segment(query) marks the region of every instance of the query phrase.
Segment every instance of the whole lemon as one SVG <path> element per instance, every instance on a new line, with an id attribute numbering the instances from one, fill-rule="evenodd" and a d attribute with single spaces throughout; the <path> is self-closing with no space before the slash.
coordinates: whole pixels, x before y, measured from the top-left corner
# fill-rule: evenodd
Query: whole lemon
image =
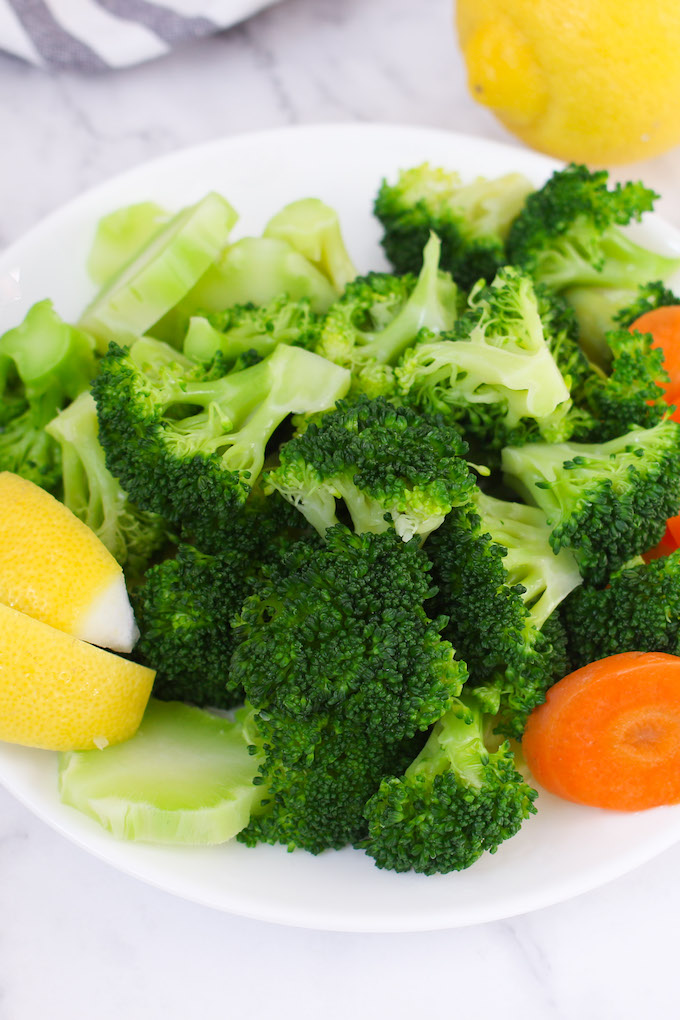
<path id="1" fill-rule="evenodd" d="M 457 0 L 457 29 L 467 68 L 469 88 L 474 98 L 491 109 L 507 128 L 531 146 L 564 160 L 600 164 L 616 164 L 652 157 L 680 142 L 680 5 L 677 0 L 504 0 Z"/>

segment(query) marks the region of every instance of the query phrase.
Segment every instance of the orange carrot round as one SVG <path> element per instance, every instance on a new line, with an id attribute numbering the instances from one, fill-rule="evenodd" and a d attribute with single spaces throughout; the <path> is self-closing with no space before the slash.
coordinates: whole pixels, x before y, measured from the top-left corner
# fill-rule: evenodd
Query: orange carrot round
<path id="1" fill-rule="evenodd" d="M 626 652 L 596 661 L 568 675 L 549 690 L 546 702 L 531 713 L 523 739 L 523 748 L 527 763 L 537 782 L 547 790 L 565 799 L 583 804 L 625 811 L 633 811 L 680 802 L 680 657 L 661 653 Z"/>
<path id="2" fill-rule="evenodd" d="M 650 333 L 654 337 L 653 347 L 662 349 L 664 357 L 664 367 L 670 378 L 670 383 L 659 383 L 664 389 L 664 399 L 671 404 L 679 403 L 680 391 L 680 304 L 659 307 L 643 314 L 630 325 L 629 330 Z"/>

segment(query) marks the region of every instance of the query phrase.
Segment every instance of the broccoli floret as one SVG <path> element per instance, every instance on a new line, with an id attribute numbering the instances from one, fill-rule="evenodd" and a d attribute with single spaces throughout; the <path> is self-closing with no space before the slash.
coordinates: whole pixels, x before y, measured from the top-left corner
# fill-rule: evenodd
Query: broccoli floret
<path id="1" fill-rule="evenodd" d="M 160 699 L 188 702 L 195 705 L 226 709 L 243 701 L 243 693 L 237 686 L 229 683 L 229 665 L 233 648 L 232 620 L 240 611 L 246 596 L 251 590 L 251 566 L 240 550 L 227 551 L 218 556 L 205 554 L 188 545 L 180 545 L 175 558 L 165 560 L 148 571 L 143 582 L 133 593 L 135 615 L 140 631 L 136 654 L 142 662 L 157 671 L 153 692 Z"/>
<path id="2" fill-rule="evenodd" d="M 90 391 L 85 391 L 45 427 L 46 431 L 59 445 L 61 453 L 63 490 L 62 499 L 66 506 L 96 534 L 125 570 L 127 575 L 134 579 L 142 573 L 154 555 L 168 540 L 168 526 L 158 515 L 141 510 L 132 503 L 118 481 L 106 467 L 104 452 L 98 440 L 98 426 L 96 405 Z"/>
<path id="3" fill-rule="evenodd" d="M 55 440 L 45 432 L 45 427 L 63 407 L 89 386 L 94 370 L 94 344 L 90 337 L 61 320 L 48 299 L 33 305 L 22 323 L 0 337 L 0 471 L 14 472 L 52 492 L 58 492 L 61 478 L 61 461 L 59 447 Z"/>
<path id="4" fill-rule="evenodd" d="M 268 222 L 262 236 L 278 239 L 288 243 L 329 279 L 334 288 L 341 294 L 349 282 L 356 277 L 357 271 L 346 249 L 337 212 L 317 198 L 306 198 L 288 204 Z"/>
<path id="5" fill-rule="evenodd" d="M 368 837 L 363 845 L 378 867 L 402 872 L 412 870 L 426 874 L 445 873 L 470 867 L 485 851 L 495 852 L 501 843 L 516 834 L 525 819 L 535 812 L 534 801 L 536 793 L 517 771 L 511 749 L 507 741 L 495 750 L 489 748 L 485 734 L 485 717 L 472 696 L 464 696 L 435 726 L 424 748 L 401 777 L 384 778 L 378 791 L 367 804 Z"/>
<path id="6" fill-rule="evenodd" d="M 618 310 L 614 316 L 614 322 L 622 327 L 629 327 L 642 315 L 661 307 L 680 305 L 680 298 L 661 281 L 657 280 L 640 286 L 634 301 Z"/>
<path id="7" fill-rule="evenodd" d="M 385 231 L 382 244 L 387 256 L 397 272 L 419 273 L 423 257 L 423 249 L 431 230 L 442 240 L 442 268 L 448 270 L 460 286 L 467 289 L 480 279 L 491 280 L 505 260 L 504 244 L 510 224 L 519 212 L 533 186 L 520 174 L 510 174 L 491 181 L 481 177 L 464 185 L 458 174 L 426 164 L 400 172 L 395 185 L 383 180 L 373 209 Z"/>
<path id="8" fill-rule="evenodd" d="M 526 500 L 542 509 L 551 527 L 551 543 L 556 553 L 563 547 L 572 548 L 583 577 L 595 585 L 605 583 L 607 576 L 635 557 L 654 547 L 663 535 L 667 518 L 676 515 L 680 506 L 680 426 L 665 419 L 650 429 L 636 429 L 602 444 L 565 443 L 559 444 L 533 444 L 529 447 L 507 448 L 502 451 L 502 465 L 508 484 Z"/>
<path id="9" fill-rule="evenodd" d="M 217 372 L 198 366 L 160 342 L 144 338 L 127 350 L 113 345 L 103 359 L 92 389 L 98 408 L 100 439 L 106 453 L 107 465 L 141 508 L 158 513 L 196 535 L 199 546 L 203 546 L 200 536 L 212 536 L 213 543 L 230 534 L 230 515 L 245 502 L 262 469 L 267 443 L 277 428 L 292 412 L 312 412 L 329 408 L 348 391 L 350 373 L 303 349 L 280 344 L 266 359 L 241 371 L 223 374 L 217 358 Z"/>
<path id="10" fill-rule="evenodd" d="M 618 228 L 640 218 L 643 213 L 652 209 L 656 195 L 640 183 L 630 182 L 607 189 L 608 174 L 605 170 L 591 171 L 585 166 L 573 164 L 563 170 L 556 171 L 542 188 L 530 195 L 508 232 L 507 249 L 510 262 L 559 292 L 577 286 L 625 288 L 658 277 L 665 278 L 680 266 L 680 259 L 656 254 L 635 243 Z"/>
<path id="11" fill-rule="evenodd" d="M 484 698 L 485 707 L 496 715 L 496 730 L 520 739 L 529 713 L 543 701 L 548 687 L 567 672 L 564 632 L 555 610 L 581 580 L 574 556 L 564 548 L 555 556 L 550 545 L 550 529 L 542 512 L 536 508 L 493 498 L 477 490 L 472 499 L 473 510 L 454 511 L 428 541 L 427 550 L 433 561 L 433 579 L 438 588 L 434 607 L 450 619 L 444 632 L 469 667 L 470 682 Z"/>
<path id="12" fill-rule="evenodd" d="M 261 358 L 271 353 L 281 343 L 313 350 L 317 343 L 322 317 L 314 313 L 307 298 L 292 301 L 284 294 L 266 305 L 258 307 L 252 304 L 238 305 L 205 317 L 201 316 L 192 317 L 185 337 L 183 350 L 187 357 L 204 364 L 211 363 L 219 351 L 225 365 L 233 365 L 236 361 L 253 352 Z"/>
<path id="13" fill-rule="evenodd" d="M 475 286 L 469 298 L 469 309 L 457 322 L 452 331 L 439 338 L 423 338 L 405 355 L 396 370 L 399 392 L 411 403 L 427 412 L 442 414 L 447 420 L 458 423 L 467 438 L 477 440 L 488 448 L 497 449 L 511 440 L 521 441 L 528 429 L 527 421 L 550 438 L 560 431 L 570 406 L 569 390 L 551 352 L 540 315 L 539 302 L 531 278 L 506 267 L 498 273 L 491 286 Z"/>
<path id="14" fill-rule="evenodd" d="M 253 707 L 303 720 L 340 710 L 349 727 L 394 744 L 433 724 L 453 702 L 466 676 L 463 664 L 454 661 L 452 645 L 440 638 L 445 619 L 429 619 L 422 604 L 433 595 L 427 555 L 414 542 L 404 543 L 393 533 L 355 535 L 341 524 L 327 531 L 325 541 L 300 542 L 282 557 L 280 563 L 265 567 L 265 578 L 245 603 L 237 627 L 237 644 L 232 661 L 231 681 L 242 684 Z"/>
<path id="15" fill-rule="evenodd" d="M 409 274 L 400 277 L 383 273 L 370 273 L 353 281 L 346 289 L 343 295 L 329 310 L 323 322 L 317 353 L 354 371 L 354 387 L 373 396 L 393 390 L 393 374 L 389 368 L 425 328 L 435 334 L 452 328 L 458 315 L 460 299 L 458 289 L 450 276 L 439 269 L 440 241 L 435 235 L 431 235 L 425 247 L 420 276 Z"/>
<path id="16" fill-rule="evenodd" d="M 653 336 L 622 329 L 605 333 L 605 339 L 612 356 L 608 373 L 603 372 L 593 366 L 590 375 L 582 382 L 577 399 L 588 409 L 593 419 L 589 435 L 582 436 L 602 442 L 620 436 L 634 427 L 650 428 L 659 423 L 668 413 L 668 405 L 663 398 L 664 390 L 661 384 L 670 380 L 663 367 L 664 359 L 662 349 L 652 348 Z"/>
<path id="17" fill-rule="evenodd" d="M 466 503 L 475 482 L 464 459 L 467 448 L 457 431 L 440 420 L 428 420 L 409 408 L 394 406 L 383 398 L 370 399 L 363 397 L 354 402 L 339 401 L 337 408 L 280 448 L 280 466 L 265 476 L 265 485 L 275 489 L 295 506 L 321 535 L 338 522 L 337 500 L 343 500 L 357 533 L 385 531 L 392 526 L 406 542 L 415 535 L 424 537 L 440 525 L 451 508 Z"/>
<path id="18" fill-rule="evenodd" d="M 584 586 L 570 596 L 563 607 L 563 618 L 567 631 L 569 656 L 573 670 L 607 656 L 630 651 L 650 652 L 655 651 L 680 656 L 680 550 L 671 554 L 637 566 L 622 569 L 609 577 L 606 588 L 600 590 L 590 586 Z"/>

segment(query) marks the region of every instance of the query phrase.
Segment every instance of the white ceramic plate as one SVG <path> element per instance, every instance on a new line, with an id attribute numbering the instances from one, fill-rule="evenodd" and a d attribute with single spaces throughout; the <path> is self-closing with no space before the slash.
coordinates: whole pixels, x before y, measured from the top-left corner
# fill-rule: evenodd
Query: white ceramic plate
<path id="1" fill-rule="evenodd" d="M 314 857 L 304 852 L 287 853 L 283 848 L 263 846 L 250 850 L 237 843 L 210 849 L 171 849 L 117 841 L 95 823 L 59 802 L 56 787 L 56 760 L 53 754 L 0 744 L 0 782 L 37 815 L 68 838 L 123 871 L 177 895 L 227 912 L 284 924 L 331 930 L 387 932 L 441 929 L 508 917 L 567 899 L 617 877 L 671 846 L 680 838 L 680 806 L 635 814 L 621 814 L 576 806 L 541 792 L 537 813 L 513 839 L 463 873 L 429 877 L 380 871 L 365 854 L 349 849 Z M 260 232 L 270 215 L 290 199 L 317 195 L 339 211 L 348 247 L 361 271 L 385 266 L 378 244 L 380 232 L 370 213 L 380 178 L 425 160 L 459 169 L 465 177 L 521 171 L 539 185 L 557 164 L 525 150 L 433 130 L 367 125 L 301 127 L 234 138 L 160 158 L 89 192 L 44 221 L 0 258 L 0 332 L 18 322 L 32 302 L 49 295 L 65 318 L 77 317 L 94 290 L 85 273 L 85 259 L 98 217 L 123 204 L 149 199 L 173 209 L 190 203 L 212 188 L 223 193 L 242 214 L 238 233 Z M 640 229 L 658 249 L 680 252 L 680 233 L 652 216 Z"/>

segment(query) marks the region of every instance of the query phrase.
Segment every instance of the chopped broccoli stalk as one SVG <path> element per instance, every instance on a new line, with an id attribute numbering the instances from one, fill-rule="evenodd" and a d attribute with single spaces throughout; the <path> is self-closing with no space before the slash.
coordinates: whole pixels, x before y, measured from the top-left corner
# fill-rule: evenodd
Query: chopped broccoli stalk
<path id="1" fill-rule="evenodd" d="M 636 429 L 602 444 L 566 443 L 552 445 L 538 444 L 520 448 L 507 448 L 502 451 L 502 464 L 507 483 L 526 500 L 542 509 L 551 527 L 551 543 L 556 553 L 563 547 L 572 548 L 584 578 L 594 584 L 605 583 L 608 574 L 656 545 L 664 533 L 666 519 L 677 514 L 680 506 L 680 427 L 667 419 L 649 429 Z"/>
<path id="2" fill-rule="evenodd" d="M 659 558 L 647 563 L 625 568 L 611 575 L 605 589 L 584 586 L 570 596 L 563 607 L 563 618 L 567 632 L 569 656 L 574 669 L 608 656 L 630 651 L 657 652 L 680 656 L 680 551 L 676 550 L 668 556 Z"/>
<path id="3" fill-rule="evenodd" d="M 367 804 L 368 836 L 363 845 L 378 867 L 402 872 L 414 870 L 428 875 L 462 870 L 470 866 L 486 851 L 495 852 L 502 843 L 517 833 L 525 819 L 535 812 L 534 801 L 536 793 L 517 771 L 511 749 L 507 741 L 494 750 L 489 747 L 485 735 L 486 720 L 473 696 L 464 696 L 435 726 L 424 748 L 401 776 L 383 779 L 378 791 Z"/>
<path id="4" fill-rule="evenodd" d="M 262 236 L 285 241 L 312 263 L 331 283 L 340 295 L 349 282 L 356 277 L 357 271 L 347 251 L 336 211 L 317 198 L 306 198 L 288 204 L 267 223 Z"/>
<path id="5" fill-rule="evenodd" d="M 569 390 L 552 354 L 545 334 L 536 293 L 529 277 L 508 268 L 501 271 L 490 286 L 475 287 L 469 299 L 470 308 L 458 321 L 452 331 L 437 339 L 424 338 L 405 354 L 396 371 L 399 390 L 410 402 L 428 412 L 442 414 L 449 420 L 460 422 L 465 433 L 497 448 L 517 433 L 526 419 L 537 423 L 541 432 L 552 432 L 563 419 L 570 406 Z"/>
<path id="6" fill-rule="evenodd" d="M 98 440 L 98 426 L 96 405 L 90 391 L 85 391 L 46 426 L 46 432 L 60 445 L 63 482 L 63 503 L 96 534 L 129 575 L 134 578 L 142 573 L 154 555 L 168 540 L 167 524 L 158 515 L 141 510 L 132 503 L 118 481 L 106 467 L 104 452 Z"/>
<path id="7" fill-rule="evenodd" d="M 483 689 L 485 703 L 496 716 L 496 729 L 506 735 L 521 738 L 528 714 L 543 701 L 548 687 L 566 672 L 565 635 L 555 614 L 557 607 L 582 580 L 574 556 L 564 548 L 555 556 L 550 545 L 550 529 L 542 512 L 536 508 L 493 498 L 477 490 L 472 499 L 473 510 L 453 512 L 428 542 L 427 550 L 433 561 L 433 579 L 439 590 L 434 605 L 450 619 L 444 633 L 470 668 L 470 681 L 480 693 Z"/>
<path id="8" fill-rule="evenodd" d="M 318 342 L 321 318 L 312 311 L 309 299 L 304 297 L 294 302 L 284 295 L 263 306 L 238 305 L 210 315 L 208 319 L 201 316 L 191 317 L 183 348 L 185 356 L 202 363 L 210 363 L 219 352 L 225 365 L 231 365 L 239 358 L 252 351 L 261 357 L 268 356 L 280 342 L 313 350 Z"/>
<path id="9" fill-rule="evenodd" d="M 349 372 L 305 350 L 281 344 L 264 360 L 240 371 L 222 374 L 218 357 L 214 372 L 183 358 L 166 345 L 150 339 L 140 341 L 127 351 L 113 344 L 102 362 L 92 389 L 97 403 L 101 442 L 107 456 L 107 466 L 141 507 L 161 515 L 190 531 L 213 535 L 228 534 L 235 505 L 244 503 L 263 466 L 268 440 L 290 414 L 326 410 L 345 394 L 349 385 Z"/>
<path id="10" fill-rule="evenodd" d="M 141 202 L 118 209 L 99 220 L 87 262 L 87 270 L 92 280 L 100 286 L 104 285 L 132 259 L 171 218 L 171 214 L 153 202 Z"/>
<path id="11" fill-rule="evenodd" d="M 267 305 L 284 294 L 294 301 L 307 298 L 314 313 L 324 313 L 337 298 L 337 291 L 323 274 L 288 243 L 275 238 L 245 237 L 229 246 L 180 302 L 150 330 L 153 336 L 179 347 L 186 333 L 191 316 L 217 314 L 235 305 Z"/>
<path id="12" fill-rule="evenodd" d="M 0 336 L 0 469 L 16 473 L 53 492 L 58 490 L 61 478 L 61 461 L 58 443 L 45 432 L 45 427 L 59 411 L 88 386 L 95 371 L 92 341 L 90 337 L 61 320 L 48 299 L 33 305 L 20 325 Z"/>
<path id="13" fill-rule="evenodd" d="M 665 278 L 680 267 L 680 259 L 659 254 L 641 247 L 619 229 L 652 208 L 656 195 L 640 183 L 630 182 L 607 189 L 608 171 L 591 171 L 584 166 L 573 164 L 563 170 L 556 171 L 543 187 L 529 196 L 523 208 L 511 226 L 507 243 L 509 261 L 557 291 L 579 286 L 628 288 L 658 277 Z"/>
<path id="14" fill-rule="evenodd" d="M 268 473 L 264 482 L 298 508 L 313 527 L 322 535 L 338 522 L 336 501 L 343 500 L 357 533 L 385 531 L 392 526 L 406 542 L 416 535 L 424 537 L 440 525 L 451 508 L 466 503 L 475 482 L 464 459 L 467 448 L 457 431 L 439 421 L 426 420 L 411 409 L 392 405 L 383 398 L 370 399 L 363 397 L 352 403 L 340 402 L 338 407 L 281 448 L 279 467 Z"/>
<path id="15" fill-rule="evenodd" d="M 423 329 L 437 334 L 452 327 L 458 315 L 459 292 L 451 277 L 439 269 L 440 241 L 435 235 L 431 235 L 425 247 L 421 272 L 417 278 L 411 275 L 397 277 L 389 274 L 371 273 L 352 282 L 343 295 L 329 310 L 323 323 L 317 352 L 330 360 L 352 369 L 355 375 L 355 385 L 358 389 L 371 391 L 375 373 L 375 365 L 384 366 L 393 365 Z M 391 378 L 391 373 L 386 372 L 385 379 Z"/>
<path id="16" fill-rule="evenodd" d="M 165 560 L 148 571 L 143 582 L 134 592 L 135 616 L 141 633 L 136 652 L 143 663 L 156 670 L 153 695 L 163 700 L 178 700 L 199 706 L 227 709 L 243 701 L 243 691 L 229 684 L 229 665 L 233 649 L 232 619 L 237 616 L 251 587 L 251 565 L 239 549 L 228 550 L 220 555 L 207 555 L 188 545 L 180 545 L 175 558 Z"/>
<path id="17" fill-rule="evenodd" d="M 657 280 L 643 284 L 639 287 L 634 299 L 624 307 L 620 306 L 614 317 L 614 321 L 622 327 L 629 327 L 642 315 L 661 307 L 680 305 L 680 298 L 661 281 Z"/>
<path id="18" fill-rule="evenodd" d="M 442 268 L 448 270 L 461 287 L 468 289 L 481 278 L 491 281 L 505 260 L 504 243 L 511 223 L 520 211 L 532 186 L 521 174 L 511 174 L 492 180 L 480 178 L 464 185 L 458 174 L 426 164 L 401 171 L 394 185 L 383 181 L 375 203 L 374 212 L 384 228 L 383 247 L 396 272 L 420 272 L 424 246 L 431 232 L 436 233 L 442 240 Z"/>

